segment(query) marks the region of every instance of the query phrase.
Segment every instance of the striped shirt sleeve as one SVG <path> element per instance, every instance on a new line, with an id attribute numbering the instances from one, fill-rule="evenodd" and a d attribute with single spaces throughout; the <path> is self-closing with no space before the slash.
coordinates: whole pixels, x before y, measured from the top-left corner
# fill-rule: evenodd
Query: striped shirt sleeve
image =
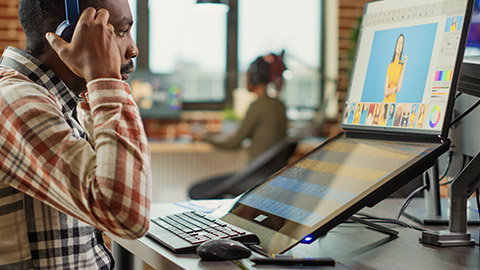
<path id="1" fill-rule="evenodd" d="M 10 177 L 9 185 L 32 197 L 103 230 L 125 238 L 137 238 L 142 236 L 148 231 L 150 202 L 150 156 L 148 143 L 138 109 L 131 96 L 128 84 L 118 80 L 104 79 L 89 82 L 84 100 L 77 108 L 80 121 L 88 132 L 89 141 L 73 136 L 70 128 L 63 117 L 58 101 L 48 95 L 48 91 L 39 86 L 29 82 L 7 81 L 2 83 L 2 118 L 4 125 L 1 138 L 0 161 Z"/>

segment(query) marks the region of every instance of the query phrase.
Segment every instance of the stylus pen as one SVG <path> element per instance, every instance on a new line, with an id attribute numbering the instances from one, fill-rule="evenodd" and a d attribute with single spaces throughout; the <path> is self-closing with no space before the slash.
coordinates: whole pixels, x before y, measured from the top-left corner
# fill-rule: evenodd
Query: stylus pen
<path id="1" fill-rule="evenodd" d="M 256 264 L 271 265 L 294 265 L 315 266 L 333 266 L 337 263 L 334 259 L 330 258 L 254 258 L 250 260 Z"/>

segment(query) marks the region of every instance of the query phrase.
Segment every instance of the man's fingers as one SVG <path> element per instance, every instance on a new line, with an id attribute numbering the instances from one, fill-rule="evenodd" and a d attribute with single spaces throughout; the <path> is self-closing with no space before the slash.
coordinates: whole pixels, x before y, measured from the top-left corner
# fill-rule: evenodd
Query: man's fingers
<path id="1" fill-rule="evenodd" d="M 86 21 L 90 21 L 94 20 L 94 19 L 96 15 L 96 10 L 92 7 L 88 7 L 90 8 L 86 8 L 81 14 L 79 20 L 79 22 Z"/>
<path id="2" fill-rule="evenodd" d="M 69 43 L 54 33 L 49 32 L 47 33 L 46 34 L 46 38 L 52 48 L 60 55 L 61 52 Z"/>
<path id="3" fill-rule="evenodd" d="M 102 24 L 103 25 L 107 24 L 109 17 L 110 16 L 108 11 L 105 9 L 99 9 L 96 13 L 95 21 L 100 21 Z"/>

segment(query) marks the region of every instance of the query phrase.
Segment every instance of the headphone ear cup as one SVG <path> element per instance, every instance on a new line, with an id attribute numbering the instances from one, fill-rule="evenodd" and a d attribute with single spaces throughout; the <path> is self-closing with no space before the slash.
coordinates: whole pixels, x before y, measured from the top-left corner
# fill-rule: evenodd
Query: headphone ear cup
<path id="1" fill-rule="evenodd" d="M 255 86 L 259 84 L 260 82 L 260 78 L 258 70 L 258 67 L 256 63 L 255 63 L 251 65 L 249 72 L 249 81 L 251 85 Z"/>
<path id="2" fill-rule="evenodd" d="M 64 39 L 65 41 L 70 42 L 72 42 L 71 41 L 75 27 L 75 24 L 71 24 L 69 20 L 65 20 L 60 24 L 56 30 L 56 34 Z"/>
<path id="3" fill-rule="evenodd" d="M 249 81 L 251 85 L 255 86 L 259 84 L 259 77 L 257 73 L 255 72 L 250 72 L 249 77 Z"/>

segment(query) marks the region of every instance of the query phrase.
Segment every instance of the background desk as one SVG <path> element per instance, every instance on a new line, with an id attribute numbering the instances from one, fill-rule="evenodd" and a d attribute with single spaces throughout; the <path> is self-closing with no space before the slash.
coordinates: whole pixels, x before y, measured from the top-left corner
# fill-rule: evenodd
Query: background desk
<path id="1" fill-rule="evenodd" d="M 152 203 L 164 202 L 183 201 L 187 200 L 187 191 L 189 187 L 198 181 L 219 175 L 235 172 L 245 167 L 248 160 L 247 150 L 234 150 L 228 151 L 215 148 L 209 144 L 204 142 L 183 143 L 181 142 L 149 142 L 152 159 Z"/>
<path id="2" fill-rule="evenodd" d="M 211 177 L 239 171 L 247 165 L 248 159 L 248 155 L 246 149 L 234 150 L 223 150 L 216 148 L 205 142 L 158 142 L 149 142 L 152 159 L 152 203 L 182 201 L 187 200 L 187 191 L 190 186 L 197 182 Z M 316 138 L 303 140 L 298 145 L 295 153 L 293 159 L 298 158 L 302 156 L 313 149 L 324 140 Z"/>
<path id="3" fill-rule="evenodd" d="M 418 231 L 393 225 L 385 225 L 399 231 L 399 238 L 393 238 L 386 235 L 366 228 L 361 225 L 353 224 L 341 224 L 319 240 L 309 245 L 298 245 L 289 252 L 299 257 L 330 257 L 334 258 L 343 264 L 354 269 L 420 269 L 424 270 L 429 269 L 436 270 L 443 269 L 447 270 L 458 269 L 480 269 L 480 251 L 478 246 L 468 247 L 441 248 L 419 244 L 418 239 L 422 233 Z M 219 262 L 201 262 L 196 254 L 183 255 L 176 255 L 146 236 L 138 240 L 126 240 L 113 238 L 117 242 L 138 257 L 156 269 L 239 269 L 235 261 Z M 383 217 L 393 218 L 402 202 L 402 199 L 387 199 L 372 209 L 366 209 L 362 212 Z M 161 209 L 168 209 L 171 213 L 186 210 L 172 204 L 153 204 L 152 209 L 152 217 Z M 476 240 L 478 238 L 478 227 L 471 227 L 470 231 Z"/>

